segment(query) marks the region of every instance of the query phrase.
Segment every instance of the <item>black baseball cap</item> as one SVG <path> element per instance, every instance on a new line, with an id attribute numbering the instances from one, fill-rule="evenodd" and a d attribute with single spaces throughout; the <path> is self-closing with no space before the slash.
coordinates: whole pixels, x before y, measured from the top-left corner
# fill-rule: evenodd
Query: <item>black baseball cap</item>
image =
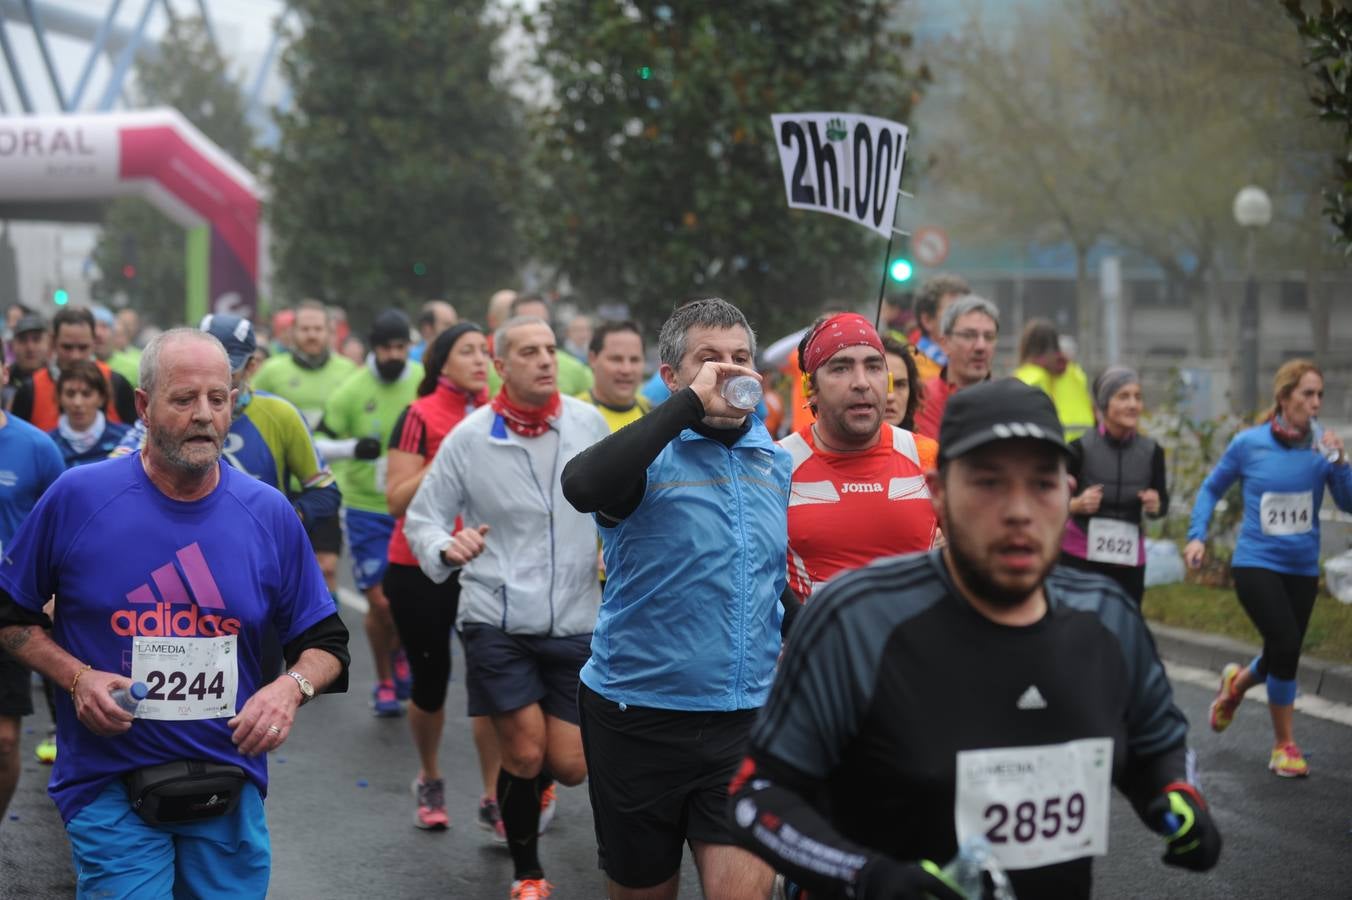
<path id="1" fill-rule="evenodd" d="M 1033 439 L 1046 441 L 1065 453 L 1069 452 L 1062 427 L 1051 399 L 1045 392 L 1014 378 L 1002 378 L 964 388 L 951 396 L 944 410 L 939 433 L 940 459 L 946 461 L 962 456 L 988 443 L 1013 439 Z"/>
<path id="2" fill-rule="evenodd" d="M 44 332 L 48 330 L 49 326 L 46 320 L 40 315 L 33 313 L 22 315 L 15 326 L 12 333 L 16 336 L 32 332 Z"/>

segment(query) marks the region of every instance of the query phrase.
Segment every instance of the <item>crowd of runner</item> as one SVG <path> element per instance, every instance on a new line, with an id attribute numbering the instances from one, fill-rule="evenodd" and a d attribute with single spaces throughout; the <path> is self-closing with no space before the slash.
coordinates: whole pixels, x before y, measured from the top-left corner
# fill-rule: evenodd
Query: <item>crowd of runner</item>
<path id="1" fill-rule="evenodd" d="M 504 289 L 489 298 L 482 327 L 442 301 L 376 312 L 364 336 L 312 300 L 260 322 L 212 313 L 195 328 L 148 329 L 131 310 L 63 308 L 49 321 L 15 304 L 7 316 L 0 460 L 0 815 L 18 784 L 20 718 L 32 712 L 30 673 L 39 673 L 56 728 L 36 747 L 69 836 L 81 896 L 263 896 L 270 871 L 266 754 L 286 741 L 301 704 L 348 686 L 349 637 L 337 604 L 339 558 L 350 560 L 376 680 L 361 686 L 376 718 L 406 718 L 418 761 L 408 808 L 414 826 L 435 832 L 451 825 L 441 756 L 454 638 L 463 643 L 467 708 L 483 784 L 474 820 L 512 855 L 514 900 L 550 895 L 538 851 L 561 789 L 586 784 L 611 898 L 675 898 L 684 847 L 690 847 L 706 898 L 964 897 L 971 888 L 942 865 L 983 837 L 1015 895 L 1089 897 L 1092 857 L 1106 852 L 1108 797 L 1116 786 L 1164 844 L 1164 863 L 1201 871 L 1217 865 L 1222 841 L 1199 787 L 1187 728 L 1139 611 L 1145 580 L 1145 519 L 1169 512 L 1164 448 L 1139 431 L 1144 402 L 1138 373 L 1116 365 L 1091 380 L 1050 321 L 1025 323 L 1012 377 L 997 377 L 1000 311 L 955 275 L 936 276 L 908 304 L 887 302 L 881 322 L 838 308 L 766 349 L 737 307 L 714 297 L 678 306 L 656 334 L 656 371 L 645 381 L 649 333 L 632 321 L 554 320 L 552 303 Z M 1269 768 L 1282 777 L 1310 772 L 1292 733 L 1296 670 L 1317 584 L 1320 506 L 1326 484 L 1339 508 L 1352 511 L 1352 473 L 1340 438 L 1317 423 L 1324 382 L 1315 365 L 1297 359 L 1277 372 L 1272 409 L 1233 442 L 1195 500 L 1185 559 L 1201 564 L 1211 512 L 1232 481 L 1243 481 L 1244 520 L 1233 562 L 1237 596 L 1265 639 L 1257 659 L 1225 667 L 1209 725 L 1223 731 L 1248 687 L 1265 681 L 1275 730 Z M 763 398 L 739 407 L 722 390 L 738 375 L 764 383 Z M 143 681 L 149 690 L 132 713 L 118 692 Z"/>

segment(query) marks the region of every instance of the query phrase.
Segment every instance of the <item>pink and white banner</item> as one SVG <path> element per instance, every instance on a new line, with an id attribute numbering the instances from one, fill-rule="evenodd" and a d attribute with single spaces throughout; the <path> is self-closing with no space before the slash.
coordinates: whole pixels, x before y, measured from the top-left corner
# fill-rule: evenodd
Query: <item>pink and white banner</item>
<path id="1" fill-rule="evenodd" d="M 31 209 L 45 203 L 66 204 L 140 195 L 185 228 L 211 225 L 210 296 L 213 310 L 218 300 L 229 297 L 235 312 L 251 316 L 256 305 L 259 269 L 261 192 L 253 176 L 171 108 L 116 113 L 48 116 L 0 117 L 0 205 L 18 202 Z"/>

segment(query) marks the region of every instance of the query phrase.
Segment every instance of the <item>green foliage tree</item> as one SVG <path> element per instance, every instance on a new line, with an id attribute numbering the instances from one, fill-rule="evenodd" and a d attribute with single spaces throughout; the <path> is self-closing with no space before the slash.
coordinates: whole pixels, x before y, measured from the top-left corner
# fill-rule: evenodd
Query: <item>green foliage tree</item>
<path id="1" fill-rule="evenodd" d="M 1244 235 L 1233 219 L 1232 202 L 1237 189 L 1248 183 L 1263 184 L 1276 199 L 1277 217 L 1262 237 L 1264 260 L 1271 266 L 1283 255 L 1293 264 L 1308 237 L 1309 218 L 1289 211 L 1303 196 L 1318 193 L 1307 157 L 1321 139 L 1295 101 L 1304 85 L 1292 62 L 1298 58 L 1297 42 L 1282 30 L 1282 11 L 1266 0 L 1209 0 L 1180 4 L 1165 0 L 1145 0 L 1110 7 L 1082 0 L 1091 35 L 1090 53 L 1113 63 L 1103 68 L 1098 81 L 1107 104 L 1120 115 L 1109 142 L 1126 178 L 1113 196 L 1112 230 L 1120 242 L 1153 261 L 1190 301 L 1199 354 L 1212 354 L 1208 282 L 1224 262 L 1238 265 Z"/>
<path id="2" fill-rule="evenodd" d="M 137 106 L 172 106 L 234 159 L 248 166 L 254 139 L 244 114 L 244 100 L 229 73 L 227 61 L 215 50 L 200 19 L 171 18 L 168 33 L 160 42 L 158 55 L 139 61 L 133 97 Z M 186 236 L 182 227 L 139 198 L 129 198 L 109 204 L 93 257 L 102 275 L 94 288 L 94 295 L 105 299 L 121 292 L 146 319 L 162 326 L 180 322 L 184 314 Z"/>
<path id="3" fill-rule="evenodd" d="M 521 151 L 516 102 L 493 78 L 501 27 L 487 18 L 484 0 L 413 0 L 393 5 L 375 0 L 298 0 L 292 4 L 304 26 L 282 58 L 282 70 L 294 93 L 293 108 L 278 115 L 281 142 L 269 158 L 276 285 L 289 299 L 312 297 L 347 307 L 358 322 L 387 305 L 408 305 L 438 296 L 478 310 L 492 291 L 511 282 L 520 261 L 511 200 Z"/>
<path id="4" fill-rule="evenodd" d="M 1341 126 L 1342 147 L 1335 160 L 1335 184 L 1324 189 L 1324 213 L 1336 229 L 1344 253 L 1352 256 L 1352 10 L 1344 5 L 1336 7 L 1327 0 L 1322 0 L 1317 13 L 1306 13 L 1300 0 L 1283 0 L 1288 14 L 1294 21 L 1305 48 L 1304 64 L 1312 72 L 1315 82 L 1311 90 L 1310 98 L 1321 120 Z"/>
<path id="5" fill-rule="evenodd" d="M 936 165 L 927 171 L 927 185 L 957 188 L 954 201 L 943 208 L 971 238 L 1005 242 L 1014 235 L 1043 244 L 1068 243 L 1075 253 L 1077 322 L 1081 356 L 1096 359 L 1097 299 L 1088 268 L 1088 253 L 1107 234 L 1108 208 L 1103 199 L 1118 173 L 1106 164 L 1099 142 L 1105 113 L 1074 75 L 1086 65 L 1081 22 L 1060 13 L 1043 17 L 1019 18 L 995 38 L 972 21 L 960 39 L 940 45 L 936 59 L 946 75 L 966 87 L 952 91 L 943 104 Z"/>
<path id="6" fill-rule="evenodd" d="M 603 3 L 586 0 L 545 0 L 525 24 L 539 42 L 538 67 L 547 98 L 534 124 L 537 182 L 530 220 L 535 253 L 568 279 L 586 305 L 621 301 L 649 323 L 659 322 L 684 298 L 719 294 L 743 307 L 756 328 L 772 333 L 806 323 L 828 299 L 864 307 L 876 301 L 886 242 L 850 222 L 787 209 L 771 113 L 843 110 L 907 122 L 923 77 L 906 66 L 910 37 L 893 26 L 895 4 L 886 0 L 822 0 L 808 4 L 775 0 Z"/>
<path id="7" fill-rule="evenodd" d="M 1322 166 L 1316 162 L 1329 141 L 1298 101 L 1306 89 L 1298 67 L 1299 41 L 1285 30 L 1281 9 L 1267 0 L 1137 0 L 1123 5 L 1082 1 L 1026 11 L 1017 24 L 992 35 L 975 23 L 946 51 L 944 71 L 962 80 L 949 133 L 956 158 L 935 168 L 974 199 L 951 206 L 988 226 L 1035 240 L 1045 234 L 1071 243 L 1080 258 L 1080 297 L 1084 301 L 1083 247 L 1101 237 L 1157 266 L 1192 310 L 1194 350 L 1203 357 L 1232 347 L 1232 340 L 1212 341 L 1214 309 L 1212 286 L 1219 271 L 1240 265 L 1244 236 L 1231 215 L 1235 192 L 1248 182 L 1264 185 L 1275 200 L 1275 221 L 1262 235 L 1261 261 L 1267 270 L 1304 268 L 1310 275 L 1311 333 L 1317 356 L 1327 343 L 1327 299 L 1322 294 L 1319 225 L 1305 201 L 1318 195 Z M 1095 327 L 1092 318 L 1081 316 L 1081 329 Z"/>

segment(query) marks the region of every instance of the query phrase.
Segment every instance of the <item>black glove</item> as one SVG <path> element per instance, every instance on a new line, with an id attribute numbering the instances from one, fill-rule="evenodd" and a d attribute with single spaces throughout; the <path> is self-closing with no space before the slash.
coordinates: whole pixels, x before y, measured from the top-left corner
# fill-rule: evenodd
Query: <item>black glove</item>
<path id="1" fill-rule="evenodd" d="M 940 867 L 931 861 L 923 860 L 913 863 L 904 863 L 884 857 L 879 857 L 869 862 L 860 873 L 856 897 L 862 900 L 969 900 L 960 890 L 943 876 Z"/>
<path id="2" fill-rule="evenodd" d="M 368 437 L 364 437 L 357 440 L 354 450 L 354 457 L 359 460 L 372 460 L 377 458 L 381 455 L 382 449 L 381 443 L 378 438 Z"/>
<path id="3" fill-rule="evenodd" d="M 1216 865 L 1220 854 L 1222 842 L 1221 836 L 1200 795 L 1189 785 L 1175 784 L 1169 787 L 1146 808 L 1146 820 L 1156 831 L 1166 836 L 1167 846 L 1162 858 L 1164 863 L 1197 871 L 1207 871 Z"/>

